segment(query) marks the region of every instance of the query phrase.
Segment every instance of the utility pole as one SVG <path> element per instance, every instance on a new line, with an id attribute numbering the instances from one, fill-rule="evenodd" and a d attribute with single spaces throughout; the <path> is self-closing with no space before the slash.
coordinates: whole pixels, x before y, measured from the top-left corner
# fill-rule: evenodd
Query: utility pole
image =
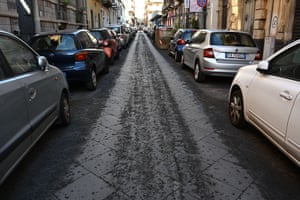
<path id="1" fill-rule="evenodd" d="M 20 31 L 20 35 L 23 40 L 27 42 L 33 36 L 35 32 L 35 25 L 33 17 L 33 8 L 32 1 L 18 0 L 16 2 L 17 10 L 19 17 L 18 19 Z"/>

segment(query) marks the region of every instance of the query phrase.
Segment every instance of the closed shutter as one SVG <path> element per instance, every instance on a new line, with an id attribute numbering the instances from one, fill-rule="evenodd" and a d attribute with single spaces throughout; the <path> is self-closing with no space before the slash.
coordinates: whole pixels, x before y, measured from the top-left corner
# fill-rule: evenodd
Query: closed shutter
<path id="1" fill-rule="evenodd" d="M 295 15 L 294 19 L 293 34 L 293 40 L 300 39 L 300 2 L 298 1 L 296 1 Z"/>

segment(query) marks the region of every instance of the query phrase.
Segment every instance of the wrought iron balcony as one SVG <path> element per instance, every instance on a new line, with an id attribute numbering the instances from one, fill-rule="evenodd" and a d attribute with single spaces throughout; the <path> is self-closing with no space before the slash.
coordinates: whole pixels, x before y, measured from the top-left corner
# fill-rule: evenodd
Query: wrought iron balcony
<path id="1" fill-rule="evenodd" d="M 102 5 L 108 8 L 112 7 L 112 0 L 102 0 Z"/>

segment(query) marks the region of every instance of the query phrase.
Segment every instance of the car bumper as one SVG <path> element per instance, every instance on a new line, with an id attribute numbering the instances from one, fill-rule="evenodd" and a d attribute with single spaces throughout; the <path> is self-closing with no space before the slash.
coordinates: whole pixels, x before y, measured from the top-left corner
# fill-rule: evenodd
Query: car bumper
<path id="1" fill-rule="evenodd" d="M 80 81 L 85 82 L 89 80 L 90 76 L 90 70 L 86 67 L 85 63 L 78 62 L 80 63 L 76 63 L 74 66 L 70 66 L 61 68 L 68 82 L 69 81 Z"/>
<path id="2" fill-rule="evenodd" d="M 219 76 L 232 77 L 236 74 L 240 67 L 242 67 L 246 65 L 249 65 L 257 63 L 256 61 L 242 61 L 234 63 L 232 60 L 232 62 L 228 61 L 217 61 L 216 59 L 210 58 L 205 58 L 202 63 L 201 66 L 201 71 L 207 75 L 215 76 Z"/>

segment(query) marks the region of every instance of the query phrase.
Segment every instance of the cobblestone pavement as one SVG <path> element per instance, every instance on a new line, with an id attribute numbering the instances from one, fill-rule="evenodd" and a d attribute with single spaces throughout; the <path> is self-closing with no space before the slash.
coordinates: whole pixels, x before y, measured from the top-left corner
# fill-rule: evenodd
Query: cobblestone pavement
<path id="1" fill-rule="evenodd" d="M 261 164 L 254 165 L 251 169 L 232 152 L 234 145 L 238 146 L 246 141 L 236 141 L 240 138 L 232 138 L 236 143 L 225 141 L 222 137 L 225 133 L 214 127 L 206 109 L 173 69 L 171 65 L 162 57 L 143 33 L 138 33 L 130 48 L 126 60 L 121 68 L 119 75 L 105 98 L 101 93 L 101 85 L 97 89 L 96 93 L 83 93 L 92 97 L 86 103 L 95 107 L 91 109 L 86 105 L 76 106 L 76 99 L 73 99 L 74 104 L 72 108 L 83 115 L 77 115 L 68 129 L 69 134 L 60 145 L 62 149 L 55 149 L 52 157 L 47 158 L 50 162 L 32 166 L 39 166 L 35 173 L 49 174 L 41 180 L 27 180 L 26 184 L 32 184 L 33 191 L 21 191 L 27 194 L 22 198 L 22 194 L 12 194 L 6 199 L 24 199 L 73 200 L 81 199 L 88 200 L 129 199 L 148 200 L 177 200 L 181 199 L 194 200 L 201 200 L 284 199 L 299 199 L 299 196 L 295 196 L 298 186 L 292 187 L 286 193 L 266 188 L 273 184 L 260 171 Z M 295 179 L 299 181 L 299 175 L 291 174 L 284 174 L 279 177 Z M 76 145 L 65 142 L 78 137 Z M 47 138 L 42 140 L 40 145 L 47 145 Z M 274 177 L 274 184 L 281 183 Z M 261 155 L 252 155 L 253 160 Z M 65 130 L 57 130 L 57 135 Z M 36 157 L 41 156 L 36 152 Z M 44 164 L 45 168 L 40 169 Z"/>

